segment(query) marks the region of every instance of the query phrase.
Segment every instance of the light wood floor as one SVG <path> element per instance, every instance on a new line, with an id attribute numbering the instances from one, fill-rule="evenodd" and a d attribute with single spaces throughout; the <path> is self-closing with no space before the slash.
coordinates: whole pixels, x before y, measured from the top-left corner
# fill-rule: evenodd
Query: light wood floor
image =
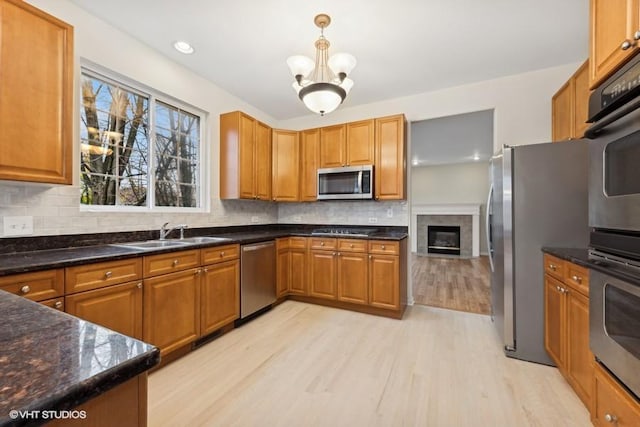
<path id="1" fill-rule="evenodd" d="M 484 256 L 469 259 L 423 256 L 412 254 L 412 282 L 414 299 L 416 304 L 425 305 L 487 315 L 491 314 L 490 285 L 490 277 L 488 257 Z"/>
<path id="2" fill-rule="evenodd" d="M 286 301 L 269 312 L 150 375 L 149 384 L 149 425 L 154 426 L 433 426 L 589 426 L 589 413 L 555 368 L 506 358 L 503 354 L 489 317 L 480 315 L 420 306 L 409 307 L 402 321 L 291 301 Z"/>

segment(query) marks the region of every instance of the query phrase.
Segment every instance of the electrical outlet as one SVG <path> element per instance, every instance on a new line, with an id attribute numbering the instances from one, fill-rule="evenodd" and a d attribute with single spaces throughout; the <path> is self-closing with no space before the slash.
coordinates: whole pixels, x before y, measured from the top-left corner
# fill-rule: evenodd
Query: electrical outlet
<path id="1" fill-rule="evenodd" d="M 12 236 L 33 235 L 33 216 L 8 216 L 3 218 L 3 232 L 4 236 Z"/>
<path id="2" fill-rule="evenodd" d="M 387 208 L 387 217 L 389 218 L 393 218 L 394 214 L 393 212 L 393 208 L 389 208 L 388 210 Z"/>
<path id="3" fill-rule="evenodd" d="M 378 222 L 378 218 L 376 217 L 369 217 L 368 221 L 370 224 L 374 224 Z"/>
<path id="4" fill-rule="evenodd" d="M 293 222 L 296 223 L 301 223 L 302 221 L 302 217 L 299 215 L 297 215 L 293 217 Z"/>
<path id="5" fill-rule="evenodd" d="M 251 218 L 251 222 L 254 223 L 258 223 L 259 221 L 259 217 L 257 216 L 252 216 Z"/>

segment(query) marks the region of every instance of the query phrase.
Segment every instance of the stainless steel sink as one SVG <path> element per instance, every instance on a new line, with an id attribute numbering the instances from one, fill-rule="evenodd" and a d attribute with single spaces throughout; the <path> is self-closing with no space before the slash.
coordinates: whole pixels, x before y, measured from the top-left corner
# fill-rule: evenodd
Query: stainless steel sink
<path id="1" fill-rule="evenodd" d="M 211 243 L 231 240 L 231 239 L 223 237 L 200 236 L 198 237 L 193 237 L 177 240 L 178 242 L 182 242 L 194 244 L 207 243 Z"/>
<path id="2" fill-rule="evenodd" d="M 148 240 L 150 241 L 131 242 L 115 244 L 111 244 L 114 246 L 125 247 L 137 249 L 154 249 L 168 247 L 177 247 L 186 246 L 190 243 L 178 240 Z"/>

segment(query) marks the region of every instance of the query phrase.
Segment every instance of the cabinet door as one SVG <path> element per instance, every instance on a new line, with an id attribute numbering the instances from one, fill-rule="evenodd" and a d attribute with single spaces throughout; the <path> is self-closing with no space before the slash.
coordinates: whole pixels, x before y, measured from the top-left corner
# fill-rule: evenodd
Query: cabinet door
<path id="1" fill-rule="evenodd" d="M 73 27 L 22 1 L 2 0 L 0 4 L 0 114 L 0 179 L 61 184 L 72 184 L 73 128 L 75 121 L 72 116 L 74 60 L 73 53 Z"/>
<path id="2" fill-rule="evenodd" d="M 345 151 L 346 133 L 346 129 L 345 125 L 339 125 L 335 126 L 325 127 L 320 129 L 320 168 L 339 167 L 346 166 L 346 155 Z"/>
<path id="3" fill-rule="evenodd" d="M 348 123 L 346 126 L 346 157 L 348 166 L 365 165 L 370 165 L 374 163 L 374 138 L 375 124 L 374 119 Z"/>
<path id="4" fill-rule="evenodd" d="M 366 253 L 358 253 L 340 252 L 338 255 L 337 270 L 338 284 L 337 282 L 338 299 L 347 302 L 361 304 L 368 304 L 368 257 Z"/>
<path id="5" fill-rule="evenodd" d="M 573 79 L 569 79 L 556 93 L 552 99 L 552 141 L 561 141 L 571 139 L 574 133 L 573 127 L 574 125 L 574 93 L 575 91 Z"/>
<path id="6" fill-rule="evenodd" d="M 405 198 L 406 176 L 404 115 L 399 115 L 376 119 L 375 140 L 375 161 L 374 166 L 375 188 L 374 188 L 376 200 L 401 200 Z"/>
<path id="7" fill-rule="evenodd" d="M 256 197 L 255 184 L 256 183 L 255 162 L 255 120 L 243 113 L 240 113 L 239 124 L 239 136 L 238 140 L 239 160 L 239 192 L 240 198 L 253 199 Z"/>
<path id="8" fill-rule="evenodd" d="M 291 256 L 289 248 L 285 248 L 283 249 L 278 249 L 276 264 L 276 294 L 278 298 L 285 296 L 288 292 L 290 287 L 291 267 Z"/>
<path id="9" fill-rule="evenodd" d="M 291 266 L 290 266 L 289 289 L 290 293 L 301 295 L 307 295 L 307 269 L 306 267 L 307 253 L 306 249 L 292 248 L 290 250 L 290 260 Z"/>
<path id="10" fill-rule="evenodd" d="M 317 170 L 319 166 L 319 155 L 320 133 L 319 129 L 300 131 L 300 148 L 301 152 L 300 157 L 301 160 L 300 165 L 300 197 L 301 201 L 315 201 L 317 198 Z"/>
<path id="11" fill-rule="evenodd" d="M 592 421 L 595 426 L 603 426 L 628 427 L 640 425 L 640 403 L 618 384 L 616 380 L 609 375 L 598 363 L 595 363 L 594 388 L 593 386 L 594 394 L 592 401 L 591 413 Z"/>
<path id="12" fill-rule="evenodd" d="M 143 340 L 159 347 L 163 355 L 192 342 L 199 337 L 200 323 L 200 269 L 198 268 L 155 277 L 144 280 L 144 309 Z"/>
<path id="13" fill-rule="evenodd" d="M 586 121 L 588 118 L 588 106 L 590 93 L 589 88 L 588 61 L 586 61 L 578 70 L 574 76 L 574 89 L 575 93 L 574 102 L 574 138 L 583 138 L 585 132 L 588 127 Z"/>
<path id="14" fill-rule="evenodd" d="M 309 258 L 309 273 L 310 279 L 309 296 L 330 299 L 335 299 L 337 295 L 336 284 L 336 253 L 329 251 L 311 251 Z"/>
<path id="15" fill-rule="evenodd" d="M 567 350 L 566 365 L 567 373 L 575 391 L 588 408 L 590 405 L 590 397 L 592 388 L 593 372 L 593 364 L 594 358 L 589 347 L 589 299 L 573 289 L 568 288 L 566 300 L 567 304 L 567 331 L 566 335 L 567 343 Z"/>
<path id="16" fill-rule="evenodd" d="M 278 201 L 299 201 L 300 175 L 299 163 L 300 157 L 298 132 L 293 131 L 273 130 L 273 169 L 272 178 L 273 200 Z"/>
<path id="17" fill-rule="evenodd" d="M 255 134 L 255 196 L 261 200 L 271 200 L 272 192 L 271 184 L 272 164 L 272 141 L 271 128 L 264 124 L 256 121 Z"/>
<path id="18" fill-rule="evenodd" d="M 371 306 L 376 307 L 396 310 L 400 308 L 399 286 L 400 280 L 399 256 L 379 255 L 371 254 L 369 258 L 369 301 Z"/>
<path id="19" fill-rule="evenodd" d="M 591 0 L 590 57 L 590 89 L 595 88 L 598 84 L 612 73 L 631 57 L 638 52 L 634 39 L 634 33 L 640 29 L 638 25 L 639 0 Z M 632 46 L 626 49 L 622 49 L 623 42 L 629 42 Z"/>
<path id="20" fill-rule="evenodd" d="M 563 370 L 565 366 L 565 308 L 566 300 L 563 293 L 563 284 L 545 274 L 545 297 L 545 348 L 547 352 L 557 365 L 559 369 Z"/>
<path id="21" fill-rule="evenodd" d="M 201 283 L 201 335 L 204 336 L 234 321 L 239 317 L 240 297 L 239 291 L 240 275 L 240 260 L 234 260 L 210 265 L 203 268 L 203 273 Z"/>
<path id="22" fill-rule="evenodd" d="M 142 323 L 143 317 L 143 301 L 142 282 L 133 282 L 79 293 L 65 297 L 66 312 L 70 314 L 108 328 L 120 333 L 139 339 L 143 339 Z"/>

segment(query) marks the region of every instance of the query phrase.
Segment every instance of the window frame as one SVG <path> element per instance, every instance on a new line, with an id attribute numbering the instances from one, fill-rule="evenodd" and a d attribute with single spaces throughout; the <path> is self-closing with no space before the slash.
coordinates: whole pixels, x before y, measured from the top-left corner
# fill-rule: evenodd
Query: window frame
<path id="1" fill-rule="evenodd" d="M 209 144 L 207 138 L 208 112 L 155 89 L 82 58 L 80 62 L 80 78 L 78 84 L 80 86 L 82 77 L 86 75 L 123 88 L 133 93 L 147 97 L 149 106 L 149 137 L 147 181 L 147 198 L 145 206 L 116 205 L 88 205 L 81 202 L 79 193 L 78 201 L 81 212 L 117 212 L 140 213 L 206 213 L 210 211 L 209 182 Z M 156 123 L 155 110 L 157 101 L 195 116 L 199 118 L 199 127 L 198 168 L 196 175 L 196 193 L 198 198 L 196 207 L 155 206 L 156 198 L 155 192 L 156 182 L 156 160 L 155 156 L 156 140 Z M 78 122 L 78 140 L 76 148 L 79 152 L 82 141 L 79 136 L 83 125 L 81 120 L 82 114 L 81 110 L 83 103 L 81 90 L 79 93 L 79 108 L 76 115 Z M 82 161 L 80 154 L 76 167 L 80 168 Z M 78 184 L 81 192 L 81 183 Z"/>

